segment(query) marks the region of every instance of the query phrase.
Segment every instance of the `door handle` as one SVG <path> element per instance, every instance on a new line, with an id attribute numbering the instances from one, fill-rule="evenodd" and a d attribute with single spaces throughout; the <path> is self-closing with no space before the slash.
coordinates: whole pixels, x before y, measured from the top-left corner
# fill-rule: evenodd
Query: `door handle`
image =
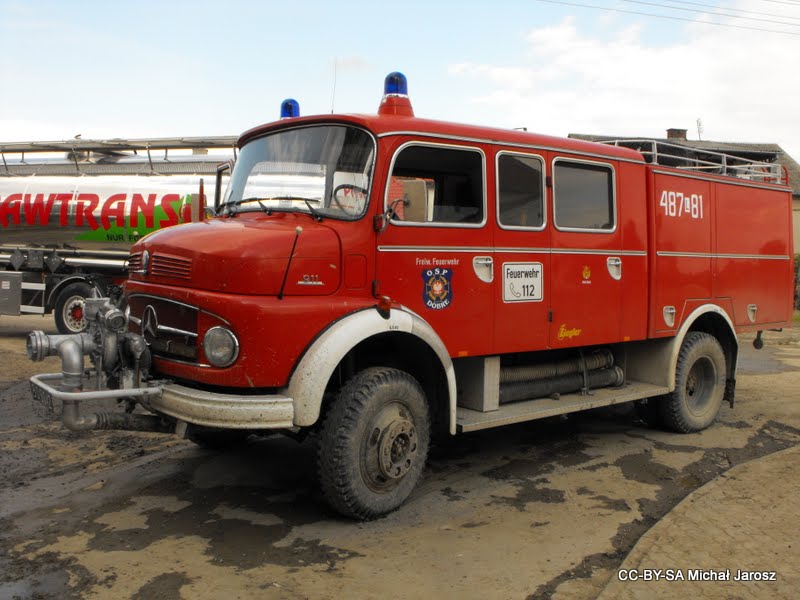
<path id="1" fill-rule="evenodd" d="M 619 281 L 622 276 L 622 262 L 621 258 L 617 257 L 607 257 L 607 268 L 610 275 L 613 279 Z"/>
<path id="2" fill-rule="evenodd" d="M 493 280 L 493 258 L 490 256 L 477 256 L 473 258 L 473 269 L 477 277 L 482 281 L 486 283 L 491 283 Z"/>

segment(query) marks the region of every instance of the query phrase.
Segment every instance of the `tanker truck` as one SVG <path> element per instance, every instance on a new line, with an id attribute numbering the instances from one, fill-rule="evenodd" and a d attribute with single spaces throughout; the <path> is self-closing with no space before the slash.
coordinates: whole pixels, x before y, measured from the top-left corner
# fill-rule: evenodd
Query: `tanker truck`
<path id="1" fill-rule="evenodd" d="M 0 315 L 53 314 L 58 330 L 65 335 L 85 330 L 84 300 L 91 295 L 117 296 L 127 275 L 130 246 L 149 232 L 185 222 L 202 220 L 206 197 L 213 197 L 218 165 L 228 164 L 234 156 L 235 137 L 211 137 L 207 138 L 165 138 L 145 140 L 74 140 L 63 142 L 0 143 Z M 201 192 L 201 179 L 207 183 Z"/>

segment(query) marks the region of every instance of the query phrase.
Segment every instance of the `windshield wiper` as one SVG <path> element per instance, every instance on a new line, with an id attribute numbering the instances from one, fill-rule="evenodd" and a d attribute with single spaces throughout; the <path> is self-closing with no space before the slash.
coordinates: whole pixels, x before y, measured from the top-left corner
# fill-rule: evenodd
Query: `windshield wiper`
<path id="1" fill-rule="evenodd" d="M 312 198 L 308 198 L 297 196 L 278 196 L 267 199 L 269 200 L 288 201 L 302 201 L 305 203 L 314 219 L 320 222 L 324 219 L 321 214 L 311 203 L 321 204 L 321 200 Z"/>
<path id="2" fill-rule="evenodd" d="M 271 216 L 272 210 L 261 202 L 264 200 L 271 200 L 271 198 L 251 197 L 241 199 L 228 201 L 222 204 L 220 214 L 235 214 L 238 212 L 232 209 L 245 203 L 252 202 L 257 202 L 264 213 Z"/>
<path id="3" fill-rule="evenodd" d="M 309 211 L 315 220 L 320 221 L 324 220 L 321 213 L 314 207 L 312 203 L 320 204 L 321 200 L 312 198 L 308 198 L 297 196 L 282 196 L 262 197 L 252 196 L 254 197 L 243 198 L 238 200 L 226 202 L 223 206 L 223 210 L 227 210 L 229 214 L 236 214 L 233 208 L 249 202 L 257 202 L 263 212 L 270 216 L 276 207 L 267 207 L 263 202 L 274 201 L 301 201 L 305 203 Z"/>

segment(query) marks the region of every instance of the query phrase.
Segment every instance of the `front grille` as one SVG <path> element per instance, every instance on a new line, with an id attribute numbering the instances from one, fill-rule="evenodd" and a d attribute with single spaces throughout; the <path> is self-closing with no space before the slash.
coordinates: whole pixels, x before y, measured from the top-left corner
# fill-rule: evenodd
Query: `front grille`
<path id="1" fill-rule="evenodd" d="M 128 298 L 131 316 L 132 330 L 136 333 L 140 333 L 146 340 L 152 353 L 156 356 L 183 361 L 196 362 L 198 357 L 197 338 L 197 320 L 199 309 L 182 303 L 143 294 L 134 294 Z"/>
<path id="2" fill-rule="evenodd" d="M 143 254 L 140 252 L 129 254 L 128 263 L 128 269 L 131 271 L 140 271 L 142 264 L 142 255 Z"/>
<path id="3" fill-rule="evenodd" d="M 150 271 L 153 276 L 166 277 L 175 279 L 190 280 L 192 263 L 191 259 L 160 254 L 154 254 Z"/>

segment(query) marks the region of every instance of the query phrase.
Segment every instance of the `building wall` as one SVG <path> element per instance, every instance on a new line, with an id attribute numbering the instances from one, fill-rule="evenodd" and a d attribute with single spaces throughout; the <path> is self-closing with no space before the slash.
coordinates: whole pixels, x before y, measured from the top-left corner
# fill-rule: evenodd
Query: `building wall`
<path id="1" fill-rule="evenodd" d="M 794 254 L 800 254 L 800 196 L 794 196 L 793 203 L 793 228 L 794 250 Z"/>

